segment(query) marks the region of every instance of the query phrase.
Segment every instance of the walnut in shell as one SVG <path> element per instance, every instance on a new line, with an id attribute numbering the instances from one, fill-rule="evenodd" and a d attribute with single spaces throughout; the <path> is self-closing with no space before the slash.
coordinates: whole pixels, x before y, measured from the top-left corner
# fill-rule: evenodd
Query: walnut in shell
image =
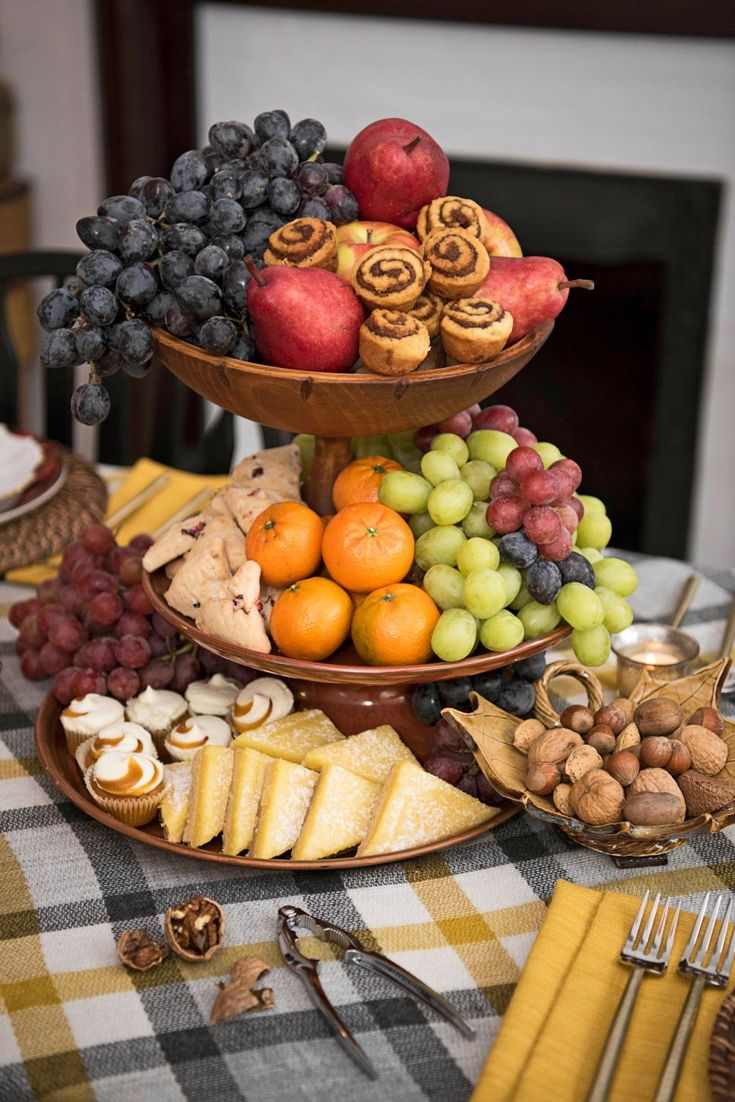
<path id="1" fill-rule="evenodd" d="M 569 798 L 572 786 L 566 783 L 559 783 L 553 790 L 552 797 L 554 805 L 559 812 L 564 815 L 569 817 L 573 817 L 575 813 L 571 805 Z"/>
<path id="2" fill-rule="evenodd" d="M 216 901 L 197 894 L 185 902 L 170 908 L 166 912 L 164 926 L 167 940 L 173 951 L 182 958 L 189 961 L 201 961 L 208 960 L 222 947 L 224 936 L 224 914 L 221 907 Z"/>
<path id="3" fill-rule="evenodd" d="M 698 725 L 686 725 L 680 733 L 680 740 L 688 750 L 690 755 L 693 769 L 701 773 L 712 776 L 717 775 L 727 762 L 728 754 L 727 744 L 716 734 L 704 726 Z"/>
<path id="4" fill-rule="evenodd" d="M 531 718 L 523 721 L 516 728 L 513 734 L 513 743 L 514 747 L 526 755 L 532 742 L 546 731 L 545 725 L 539 720 Z"/>
<path id="5" fill-rule="evenodd" d="M 625 795 L 622 785 L 603 769 L 594 769 L 585 774 L 572 787 L 569 797 L 570 802 L 576 814 L 581 820 L 590 824 L 601 825 L 620 821 Z"/>
<path id="6" fill-rule="evenodd" d="M 165 944 L 154 941 L 144 929 L 135 929 L 124 932 L 118 940 L 116 946 L 118 955 L 122 963 L 133 970 L 143 972 L 155 967 L 163 961 L 168 955 L 168 948 Z"/>
<path id="7" fill-rule="evenodd" d="M 268 988 L 255 989 L 255 984 L 262 975 L 269 971 L 269 965 L 255 957 L 246 956 L 236 960 L 232 967 L 229 982 L 219 982 L 220 990 L 213 1005 L 210 1020 L 214 1024 L 232 1018 L 244 1012 L 260 1009 L 270 1009 L 275 1005 L 272 989 Z"/>
<path id="8" fill-rule="evenodd" d="M 583 744 L 582 737 L 576 732 L 559 727 L 547 731 L 532 742 L 528 752 L 529 766 L 544 763 L 553 763 L 560 767 L 575 748 Z"/>
<path id="9" fill-rule="evenodd" d="M 577 781 L 586 773 L 593 769 L 598 769 L 602 767 L 602 757 L 595 748 L 589 745 L 582 745 L 574 749 L 564 763 L 564 774 L 573 783 Z"/>

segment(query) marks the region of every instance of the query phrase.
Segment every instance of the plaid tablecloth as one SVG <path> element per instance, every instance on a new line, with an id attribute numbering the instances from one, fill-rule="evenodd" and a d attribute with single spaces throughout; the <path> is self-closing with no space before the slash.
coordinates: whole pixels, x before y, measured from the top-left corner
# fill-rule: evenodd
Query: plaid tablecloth
<path id="1" fill-rule="evenodd" d="M 476 842 L 430 858 L 338 875 L 330 872 L 260 874 L 222 868 L 134 843 L 92 821 L 57 793 L 34 756 L 32 724 L 45 687 L 21 679 L 7 620 L 0 620 L 0 937 L 0 1099 L 101 1100 L 105 1102 L 245 1099 L 249 1102 L 320 1102 L 324 1099 L 466 1102 L 470 1095 L 559 878 L 638 893 L 647 885 L 694 902 L 705 889 L 735 886 L 735 827 L 716 836 L 698 835 L 672 854 L 665 868 L 620 871 L 608 858 L 572 846 L 561 834 L 522 815 Z M 375 1084 L 361 1074 L 338 1047 L 296 978 L 283 968 L 274 939 L 277 907 L 288 901 L 373 939 L 379 948 L 448 996 L 477 1030 L 470 1042 L 385 982 L 330 958 L 323 965 L 323 985 L 381 1073 Z M 117 963 L 115 940 L 125 929 L 142 926 L 159 932 L 165 908 L 202 890 L 225 906 L 227 947 L 208 964 L 188 965 L 174 957 L 149 974 L 130 973 Z M 209 1026 L 217 979 L 243 954 L 255 954 L 273 966 L 267 982 L 275 991 L 276 1009 Z M 735 578 L 732 572 L 707 573 L 685 623 L 709 652 L 717 649 Z M 637 562 L 642 581 L 635 607 L 642 618 L 662 617 L 670 610 L 688 569 L 684 564 L 652 559 Z M 0 606 L 17 594 L 0 584 Z"/>

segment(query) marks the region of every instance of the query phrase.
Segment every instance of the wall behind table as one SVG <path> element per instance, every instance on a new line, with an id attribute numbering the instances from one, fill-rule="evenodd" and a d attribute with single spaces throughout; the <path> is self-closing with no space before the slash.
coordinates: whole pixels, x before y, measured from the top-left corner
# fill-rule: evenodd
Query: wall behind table
<path id="1" fill-rule="evenodd" d="M 451 154 L 479 158 L 719 178 L 735 183 L 735 130 L 731 124 L 735 94 L 735 44 L 682 38 L 523 30 L 346 16 L 316 15 L 206 3 L 199 6 L 198 44 L 199 116 L 204 124 L 222 118 L 251 118 L 260 111 L 277 106 L 322 119 L 334 144 L 346 144 L 356 131 L 377 117 L 400 115 L 425 125 Z M 726 195 L 713 305 L 707 379 L 701 414 L 695 498 L 690 529 L 690 558 L 720 566 L 735 566 L 735 497 L 730 489 L 735 468 L 735 317 L 725 306 L 735 300 L 735 217 Z"/>

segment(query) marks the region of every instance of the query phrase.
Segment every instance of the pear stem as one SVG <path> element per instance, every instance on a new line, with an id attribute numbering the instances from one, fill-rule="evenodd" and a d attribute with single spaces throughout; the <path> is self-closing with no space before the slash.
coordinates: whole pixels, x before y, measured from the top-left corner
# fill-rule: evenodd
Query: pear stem
<path id="1" fill-rule="evenodd" d="M 562 280 L 557 285 L 559 290 L 576 288 L 588 290 L 594 290 L 595 286 L 594 281 L 587 279 Z"/>
<path id="2" fill-rule="evenodd" d="M 411 154 L 417 146 L 421 140 L 421 136 L 416 136 L 407 144 L 403 148 L 407 154 Z"/>
<path id="3" fill-rule="evenodd" d="M 247 255 L 244 259 L 245 266 L 258 285 L 262 287 L 266 286 L 266 282 L 263 278 L 251 255 Z"/>

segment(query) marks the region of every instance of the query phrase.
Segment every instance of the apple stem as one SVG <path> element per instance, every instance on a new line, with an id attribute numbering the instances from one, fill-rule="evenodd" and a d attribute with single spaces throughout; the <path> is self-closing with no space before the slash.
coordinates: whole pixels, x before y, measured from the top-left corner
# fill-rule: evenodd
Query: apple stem
<path id="1" fill-rule="evenodd" d="M 258 285 L 262 287 L 266 286 L 266 282 L 263 278 L 251 255 L 247 255 L 244 259 L 245 266 Z"/>
<path id="2" fill-rule="evenodd" d="M 371 243 L 372 241 L 372 233 L 373 233 L 372 229 L 370 229 L 366 231 L 366 243 Z"/>
<path id="3" fill-rule="evenodd" d="M 410 155 L 417 146 L 421 140 L 421 136 L 416 136 L 407 144 L 403 147 L 405 152 Z"/>
<path id="4" fill-rule="evenodd" d="M 558 288 L 559 290 L 576 288 L 588 290 L 594 290 L 595 286 L 594 281 L 587 279 L 575 279 L 573 280 L 566 280 L 558 282 Z"/>

